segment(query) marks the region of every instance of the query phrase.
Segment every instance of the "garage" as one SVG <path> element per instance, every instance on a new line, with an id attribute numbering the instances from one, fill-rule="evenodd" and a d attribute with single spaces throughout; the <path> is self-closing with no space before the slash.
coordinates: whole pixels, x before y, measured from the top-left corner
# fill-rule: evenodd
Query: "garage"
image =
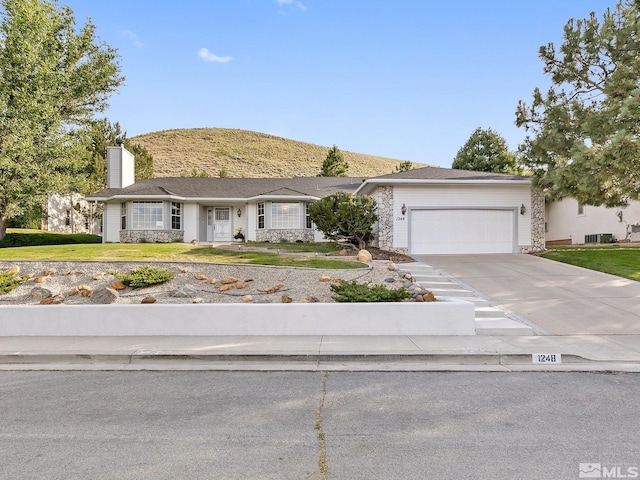
<path id="1" fill-rule="evenodd" d="M 515 214 L 513 209 L 490 209 L 458 208 L 456 209 L 414 209 L 409 212 L 409 252 L 415 254 L 466 254 L 515 253 Z"/>

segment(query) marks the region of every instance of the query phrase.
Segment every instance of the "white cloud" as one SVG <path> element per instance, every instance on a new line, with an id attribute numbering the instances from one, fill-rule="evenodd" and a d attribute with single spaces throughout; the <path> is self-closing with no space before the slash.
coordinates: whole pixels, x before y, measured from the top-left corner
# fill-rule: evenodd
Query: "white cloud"
<path id="1" fill-rule="evenodd" d="M 222 57 L 214 54 L 210 52 L 207 48 L 201 48 L 197 53 L 198 56 L 206 62 L 227 63 L 232 60 L 232 56 L 226 56 Z"/>
<path id="2" fill-rule="evenodd" d="M 139 40 L 138 35 L 133 32 L 129 30 L 126 30 L 121 32 L 122 37 L 133 41 L 134 45 L 139 48 L 141 48 L 145 45 Z"/>
<path id="3" fill-rule="evenodd" d="M 280 6 L 290 5 L 298 7 L 301 10 L 305 11 L 307 8 L 301 1 L 297 0 L 276 0 L 277 4 Z"/>

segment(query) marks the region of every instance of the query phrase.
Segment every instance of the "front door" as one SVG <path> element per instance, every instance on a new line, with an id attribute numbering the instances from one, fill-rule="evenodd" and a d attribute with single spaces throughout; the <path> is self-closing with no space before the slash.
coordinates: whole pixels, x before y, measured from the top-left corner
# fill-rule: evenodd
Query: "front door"
<path id="1" fill-rule="evenodd" d="M 231 230 L 230 207 L 215 207 L 214 210 L 213 241 L 230 241 L 232 237 L 231 234 Z"/>

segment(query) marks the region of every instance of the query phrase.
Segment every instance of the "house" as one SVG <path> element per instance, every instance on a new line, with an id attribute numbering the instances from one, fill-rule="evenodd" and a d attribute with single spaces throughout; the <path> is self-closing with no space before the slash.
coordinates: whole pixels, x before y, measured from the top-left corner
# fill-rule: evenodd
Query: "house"
<path id="1" fill-rule="evenodd" d="M 104 203 L 103 224 L 103 242 L 192 242 L 230 241 L 239 230 L 250 241 L 322 241 L 324 236 L 315 228 L 308 214 L 308 206 L 323 197 L 339 191 L 371 195 L 377 200 L 379 219 L 376 232 L 377 245 L 387 250 L 406 253 L 515 253 L 541 250 L 544 246 L 544 203 L 542 197 L 531 190 L 530 179 L 524 177 L 428 167 L 374 178 L 317 177 L 269 178 L 158 178 L 135 181 L 133 175 L 133 156 L 122 147 L 109 147 L 107 153 L 108 187 L 91 195 L 86 199 Z"/>
<path id="2" fill-rule="evenodd" d="M 628 206 L 611 208 L 600 206 L 585 205 L 570 197 L 564 197 L 559 200 L 547 203 L 545 216 L 546 220 L 546 240 L 547 246 L 601 243 L 608 243 L 612 241 L 640 241 L 640 201 L 630 201 Z"/>
<path id="3" fill-rule="evenodd" d="M 368 179 L 355 193 L 371 195 L 377 200 L 379 218 L 377 235 L 380 248 L 410 254 L 505 253 L 522 253 L 542 251 L 544 247 L 544 198 L 540 192 L 532 189 L 529 177 L 431 167 L 427 167 Z"/>
<path id="4" fill-rule="evenodd" d="M 43 209 L 44 214 L 42 220 L 41 230 L 54 232 L 100 234 L 102 209 L 101 211 L 101 205 L 94 202 L 89 202 L 80 193 L 60 194 L 59 193 L 48 195 L 46 204 Z"/>

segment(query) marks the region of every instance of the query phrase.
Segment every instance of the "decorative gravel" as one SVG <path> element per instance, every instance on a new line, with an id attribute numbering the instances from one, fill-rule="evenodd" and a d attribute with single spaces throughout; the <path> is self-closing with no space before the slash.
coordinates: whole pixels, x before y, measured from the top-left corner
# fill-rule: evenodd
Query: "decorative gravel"
<path id="1" fill-rule="evenodd" d="M 195 298 L 198 303 L 230 303 L 248 301 L 255 303 L 279 303 L 289 299 L 293 302 L 332 302 L 330 284 L 340 279 L 350 281 L 356 279 L 360 282 L 383 283 L 390 288 L 401 287 L 394 263 L 379 260 L 371 262 L 368 268 L 349 270 L 328 270 L 301 268 L 201 263 L 87 262 L 0 262 L 0 270 L 18 266 L 20 276 L 33 274 L 33 278 L 23 282 L 12 292 L 0 296 L 0 305 L 19 304 L 38 304 L 41 300 L 30 295 L 35 286 L 50 290 L 53 296 L 64 295 L 64 304 L 92 304 L 91 297 L 70 294 L 75 287 L 86 286 L 93 292 L 110 286 L 118 279 L 107 272 L 114 271 L 124 274 L 142 266 L 151 266 L 174 272 L 174 279 L 166 283 L 138 289 L 128 287 L 118 291 L 119 297 L 114 303 L 126 304 L 139 303 L 146 297 L 154 297 L 158 303 L 167 304 L 193 303 Z M 181 298 L 173 296 L 176 290 L 187 285 L 197 291 L 193 297 Z M 237 279 L 227 291 L 220 291 L 221 281 L 232 277 Z M 42 278 L 42 283 L 35 283 L 38 276 Z M 320 281 L 321 277 L 328 277 L 329 281 Z"/>

